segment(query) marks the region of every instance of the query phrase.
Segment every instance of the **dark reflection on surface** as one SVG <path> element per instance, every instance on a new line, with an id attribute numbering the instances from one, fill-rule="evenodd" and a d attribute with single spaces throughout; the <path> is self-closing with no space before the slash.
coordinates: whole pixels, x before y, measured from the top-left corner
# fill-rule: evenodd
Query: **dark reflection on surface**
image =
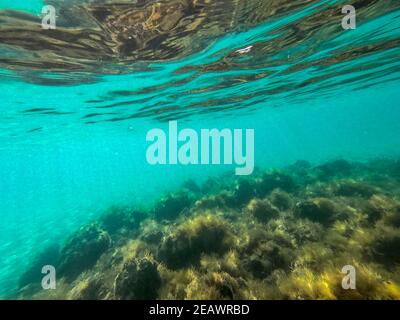
<path id="1" fill-rule="evenodd" d="M 54 30 L 41 30 L 40 25 L 40 18 L 14 11 L 2 11 L 0 17 L 0 39 L 2 50 L 0 62 L 3 66 L 16 69 L 22 68 L 43 69 L 57 71 L 96 71 L 100 66 L 102 72 L 118 73 L 125 71 L 119 64 L 125 65 L 135 61 L 146 61 L 176 59 L 205 47 L 213 39 L 226 33 L 245 29 L 270 19 L 276 19 L 297 9 L 306 7 L 319 1 L 307 1 L 221 0 L 217 1 L 205 0 L 178 0 L 156 1 L 141 0 L 135 2 L 127 1 L 96 1 L 92 2 L 62 1 L 47 1 L 59 9 L 58 29 Z M 311 38 L 315 39 L 316 34 L 328 36 L 340 30 L 341 10 L 339 5 L 314 14 L 304 19 L 285 26 L 280 37 L 275 40 L 259 45 L 263 54 L 270 54 Z M 359 13 L 368 16 L 376 14 L 378 7 L 388 8 L 395 6 L 395 1 L 387 1 L 381 6 L 382 1 L 351 1 L 358 7 L 362 8 Z M 221 65 L 208 66 L 208 70 L 219 70 L 230 67 Z"/>
<path id="2" fill-rule="evenodd" d="M 286 12 L 314 1 L 281 1 L 197 0 L 137 1 L 133 3 L 129 1 L 96 1 L 92 2 L 62 1 L 53 0 L 47 2 L 57 7 L 59 14 L 58 28 L 54 30 L 41 30 L 40 25 L 40 18 L 14 11 L 2 11 L 0 17 L 0 41 L 3 47 L 0 64 L 17 69 L 27 67 L 34 69 L 81 71 L 93 71 L 101 65 L 103 72 L 117 73 L 123 71 L 115 63 L 128 63 L 134 61 L 141 61 L 175 59 L 200 49 L 207 45 L 209 40 L 231 31 L 257 24 L 280 12 Z"/>
<path id="3" fill-rule="evenodd" d="M 354 85 L 354 89 L 365 88 L 380 82 L 400 71 L 398 59 L 400 43 L 399 31 L 389 26 L 397 18 L 391 14 L 399 12 L 400 4 L 398 0 L 313 1 L 297 0 L 221 0 L 109 1 L 105 0 L 83 1 L 48 0 L 58 9 L 57 30 L 42 30 L 39 17 L 15 11 L 0 11 L 0 68 L 12 70 L 12 76 L 40 85 L 96 84 L 103 80 L 104 74 L 132 74 L 138 84 L 115 88 L 111 86 L 96 97 L 81 99 L 85 109 L 105 110 L 109 112 L 84 112 L 77 118 L 91 120 L 85 123 L 108 121 L 113 122 L 143 117 L 152 117 L 160 120 L 212 113 L 223 110 L 230 112 L 237 109 L 250 110 L 252 106 L 271 101 L 276 98 L 305 100 L 305 94 L 325 95 L 338 86 Z M 344 4 L 353 4 L 357 9 L 357 23 L 363 31 L 355 30 L 352 37 L 340 27 L 343 16 L 341 9 Z M 368 29 L 365 24 L 387 16 L 391 16 Z M 225 35 L 236 39 L 229 45 L 222 43 Z M 60 111 L 47 111 L 40 114 L 60 114 Z M 193 62 L 190 57 L 204 55 Z M 243 43 L 237 40 L 245 33 Z M 216 49 L 212 45 L 222 42 Z"/>

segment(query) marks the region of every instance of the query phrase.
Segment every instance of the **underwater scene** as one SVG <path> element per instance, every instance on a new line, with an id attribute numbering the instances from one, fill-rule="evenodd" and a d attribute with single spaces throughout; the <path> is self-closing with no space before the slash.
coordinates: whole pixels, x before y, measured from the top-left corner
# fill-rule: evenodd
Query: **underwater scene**
<path id="1" fill-rule="evenodd" d="M 0 299 L 37 300 L 337 300 L 400 300 L 400 0 L 4 0 L 0 2 Z"/>

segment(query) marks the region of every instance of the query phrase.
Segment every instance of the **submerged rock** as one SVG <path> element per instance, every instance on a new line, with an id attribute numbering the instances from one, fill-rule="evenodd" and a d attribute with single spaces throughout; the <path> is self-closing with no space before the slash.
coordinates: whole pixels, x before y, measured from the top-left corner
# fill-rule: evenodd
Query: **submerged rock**
<path id="1" fill-rule="evenodd" d="M 278 172 L 274 172 L 272 173 L 267 173 L 263 175 L 260 181 L 258 181 L 257 187 L 257 191 L 260 196 L 264 196 L 268 194 L 275 189 L 280 189 L 289 192 L 293 192 L 296 188 L 296 184 L 292 177 L 286 174 Z"/>
<path id="2" fill-rule="evenodd" d="M 293 205 L 293 201 L 291 197 L 288 193 L 278 189 L 276 189 L 271 193 L 270 198 L 271 203 L 279 209 L 284 211 L 287 210 L 291 209 Z"/>
<path id="3" fill-rule="evenodd" d="M 345 180 L 334 184 L 333 189 L 334 194 L 340 196 L 351 197 L 358 196 L 368 198 L 370 197 L 377 192 L 377 190 L 371 186 L 365 183 L 355 181 L 351 180 Z"/>
<path id="4" fill-rule="evenodd" d="M 123 300 L 127 300 L 138 299 L 142 300 L 147 299 L 156 299 L 158 295 L 158 291 L 161 286 L 161 278 L 157 269 L 157 263 L 151 258 L 146 257 L 142 258 L 135 258 L 128 261 L 124 264 L 121 272 L 117 276 L 115 280 L 114 290 L 115 298 Z"/>
<path id="5" fill-rule="evenodd" d="M 246 208 L 246 212 L 252 216 L 256 219 L 261 222 L 267 222 L 271 219 L 277 217 L 279 214 L 279 210 L 271 204 L 269 200 L 265 199 L 261 200 L 262 199 L 252 199 L 249 203 Z"/>
<path id="6" fill-rule="evenodd" d="M 384 220 L 384 224 L 385 223 L 396 228 L 400 228 L 400 205 L 397 205 L 391 209 L 386 215 L 383 220 Z"/>
<path id="7" fill-rule="evenodd" d="M 385 196 L 381 195 L 373 195 L 368 201 L 360 206 L 363 212 L 367 214 L 367 219 L 371 222 L 375 222 L 379 219 L 383 217 L 386 219 L 396 219 L 394 214 L 396 211 L 396 202 L 389 198 Z"/>
<path id="8" fill-rule="evenodd" d="M 349 175 L 351 172 L 355 167 L 353 164 L 343 159 L 338 159 L 340 160 L 336 160 L 325 163 L 316 167 L 317 170 L 320 171 L 320 178 L 324 177 L 329 178 L 334 176 Z"/>
<path id="9" fill-rule="evenodd" d="M 97 273 L 94 276 L 78 281 L 69 294 L 69 298 L 73 300 L 97 300 L 103 298 L 101 292 L 102 294 L 103 279 L 101 279 Z"/>
<path id="10" fill-rule="evenodd" d="M 261 242 L 258 246 L 245 256 L 243 264 L 246 270 L 252 273 L 254 277 L 262 279 L 267 277 L 270 273 L 276 269 L 285 268 L 289 267 L 291 258 L 288 254 L 288 250 L 281 246 L 276 244 L 272 241 L 265 242 Z"/>
<path id="11" fill-rule="evenodd" d="M 203 253 L 225 253 L 233 244 L 233 239 L 228 226 L 227 222 L 213 215 L 202 215 L 193 218 L 179 225 L 176 230 L 168 235 L 163 241 L 159 249 L 158 258 L 167 264 L 170 268 L 177 269 L 190 265 L 198 263 L 200 258 Z"/>
<path id="12" fill-rule="evenodd" d="M 105 230 L 111 234 L 115 233 L 122 230 L 134 230 L 139 227 L 141 222 L 145 219 L 147 215 L 143 212 L 138 210 L 134 210 L 129 207 L 119 208 L 121 207 L 111 207 L 105 214 L 100 217 L 99 221 L 101 225 Z"/>
<path id="13" fill-rule="evenodd" d="M 111 239 L 108 233 L 102 229 L 96 224 L 93 223 L 80 229 L 77 233 L 70 238 L 61 250 L 60 257 L 57 270 L 59 275 L 71 279 L 75 278 L 83 271 L 92 267 L 100 257 L 111 245 Z"/>
<path id="14" fill-rule="evenodd" d="M 149 244 L 159 244 L 162 239 L 164 235 L 163 230 L 161 225 L 154 220 L 149 219 L 144 222 L 141 227 L 139 239 Z"/>
<path id="15" fill-rule="evenodd" d="M 164 235 L 162 231 L 158 230 L 152 230 L 144 234 L 139 238 L 142 240 L 150 244 L 159 244 L 162 239 L 163 235 Z"/>
<path id="16" fill-rule="evenodd" d="M 190 207 L 193 202 L 193 199 L 188 192 L 181 191 L 183 192 L 173 193 L 169 194 L 164 197 L 155 205 L 154 212 L 155 218 L 158 220 L 162 220 L 164 219 L 169 220 L 173 220 L 177 218 L 184 210 Z"/>
<path id="17" fill-rule="evenodd" d="M 384 265 L 389 269 L 396 268 L 394 267 L 400 263 L 400 229 L 385 229 L 382 233 L 378 234 L 371 244 L 371 252 L 372 257 L 375 261 Z"/>
<path id="18" fill-rule="evenodd" d="M 246 287 L 246 284 L 244 280 L 240 278 L 234 278 L 229 274 L 225 272 L 211 272 L 207 274 L 199 275 L 192 280 L 187 287 L 185 291 L 186 295 L 185 299 L 194 300 L 198 299 L 207 300 L 232 300 L 243 299 L 241 292 L 242 288 Z"/>
<path id="19" fill-rule="evenodd" d="M 337 216 L 338 212 L 337 213 L 337 208 L 334 202 L 328 199 L 324 198 L 315 198 L 315 199 L 303 201 L 297 203 L 294 211 L 295 215 L 296 215 L 302 218 L 307 218 L 312 221 L 318 222 L 324 225 L 327 225 L 333 222 Z"/>
<path id="20" fill-rule="evenodd" d="M 322 241 L 324 233 L 324 228 L 318 223 L 310 221 L 306 219 L 297 220 L 293 221 L 289 224 L 287 232 L 291 234 L 294 238 L 295 242 L 298 246 L 303 245 L 306 241 L 317 242 Z"/>
<path id="21" fill-rule="evenodd" d="M 203 210 L 221 208 L 225 207 L 229 201 L 229 197 L 230 195 L 226 193 L 221 194 L 208 196 L 206 196 L 200 199 L 195 202 L 195 208 L 199 210 Z"/>
<path id="22" fill-rule="evenodd" d="M 255 196 L 255 189 L 253 185 L 250 181 L 246 180 L 241 180 L 236 184 L 233 192 L 232 201 L 235 206 L 241 206 L 246 203 L 252 198 Z"/>

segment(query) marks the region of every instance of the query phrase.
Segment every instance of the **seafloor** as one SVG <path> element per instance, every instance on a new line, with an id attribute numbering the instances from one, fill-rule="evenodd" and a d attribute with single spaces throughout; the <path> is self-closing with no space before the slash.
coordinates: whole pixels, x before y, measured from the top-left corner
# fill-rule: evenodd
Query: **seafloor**
<path id="1" fill-rule="evenodd" d="M 55 246 L 47 249 L 38 256 L 20 280 L 20 288 L 17 298 L 24 299 L 400 299 L 400 160 L 386 159 L 363 163 L 338 160 L 315 166 L 303 160 L 280 170 L 258 170 L 249 178 L 222 176 L 199 185 L 194 181 L 187 181 L 178 192 L 166 195 L 149 210 L 126 207 L 113 207 L 96 221 L 78 230 L 59 248 Z M 43 290 L 41 286 L 41 267 L 52 263 L 57 269 L 57 290 Z M 342 288 L 342 268 L 347 264 L 356 268 L 356 290 Z"/>

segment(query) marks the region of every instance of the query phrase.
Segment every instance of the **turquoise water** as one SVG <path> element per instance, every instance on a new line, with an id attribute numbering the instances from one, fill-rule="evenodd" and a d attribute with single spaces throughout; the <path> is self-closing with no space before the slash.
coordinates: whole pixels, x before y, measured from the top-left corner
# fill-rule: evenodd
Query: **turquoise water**
<path id="1" fill-rule="evenodd" d="M 46 4 L 41 0 L 19 1 L 7 0 L 2 0 L 1 3 L 1 8 L 5 10 L 7 9 L 18 10 L 35 14 L 40 14 L 42 7 Z"/>
<path id="2" fill-rule="evenodd" d="M 151 166 L 146 161 L 146 132 L 155 127 L 167 128 L 169 120 L 178 120 L 178 126 L 188 128 L 255 128 L 255 164 L 259 167 L 281 167 L 301 159 L 316 164 L 330 159 L 343 158 L 362 161 L 375 158 L 400 156 L 400 45 L 400 3 L 396 1 L 361 1 L 356 30 L 342 30 L 340 8 L 347 1 L 296 1 L 297 5 L 282 5 L 272 16 L 254 19 L 246 8 L 240 9 L 230 24 L 236 26 L 221 32 L 197 32 L 193 44 L 181 50 L 174 47 L 176 56 L 162 52 L 158 54 L 156 41 L 148 46 L 154 46 L 154 57 L 147 52 L 134 58 L 128 54 L 111 54 L 100 45 L 96 51 L 82 49 L 82 59 L 65 49 L 60 51 L 50 44 L 64 35 L 37 42 L 22 31 L 24 18 L 13 20 L 18 11 L 37 15 L 43 5 L 42 1 L 0 0 L 0 8 L 18 10 L 11 12 L 0 11 L 0 17 L 9 22 L 0 25 L 0 109 L 0 297 L 6 297 L 16 291 L 18 278 L 35 255 L 46 246 L 64 240 L 67 235 L 115 204 L 125 204 L 148 207 L 165 192 L 176 189 L 181 183 L 190 178 L 200 182 L 225 172 L 232 174 L 235 166 L 221 165 L 181 165 Z M 208 24 L 226 17 L 217 8 L 215 16 L 211 11 Z M 325 16 L 324 12 L 334 12 L 340 20 Z M 191 39 L 187 34 L 179 33 L 174 37 L 185 36 L 185 44 Z M 68 30 L 68 18 L 59 27 Z M 56 6 L 61 2 L 49 1 Z"/>

